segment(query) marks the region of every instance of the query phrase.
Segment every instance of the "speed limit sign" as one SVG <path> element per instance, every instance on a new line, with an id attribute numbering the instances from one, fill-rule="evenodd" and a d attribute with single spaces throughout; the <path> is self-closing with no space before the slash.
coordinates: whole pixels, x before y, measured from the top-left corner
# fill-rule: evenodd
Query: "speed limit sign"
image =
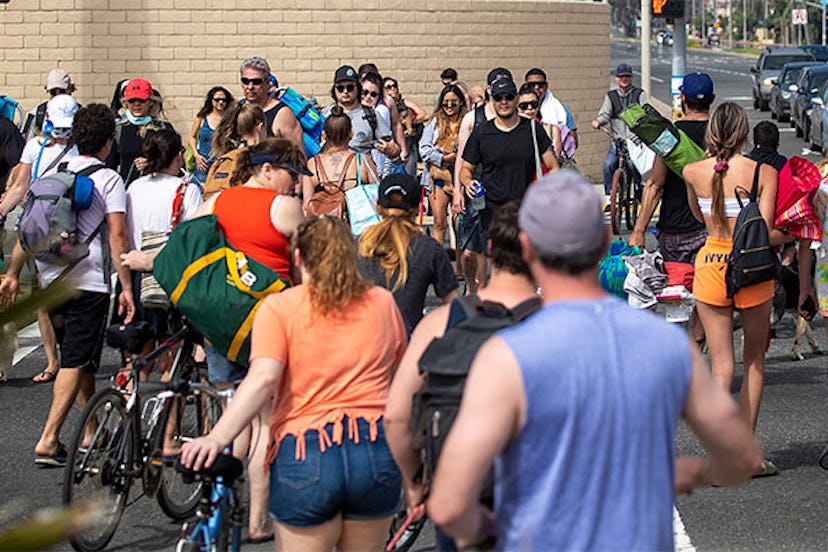
<path id="1" fill-rule="evenodd" d="M 807 25 L 807 9 L 792 9 L 792 24 Z"/>

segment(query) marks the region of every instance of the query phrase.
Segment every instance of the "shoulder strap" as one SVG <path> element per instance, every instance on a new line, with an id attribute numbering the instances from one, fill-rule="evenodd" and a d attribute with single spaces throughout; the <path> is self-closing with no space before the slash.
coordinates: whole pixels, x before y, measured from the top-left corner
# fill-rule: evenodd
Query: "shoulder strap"
<path id="1" fill-rule="evenodd" d="M 43 102 L 37 106 L 36 111 L 35 121 L 36 129 L 38 130 L 42 129 L 43 123 L 46 116 L 47 108 L 47 102 Z"/>
<path id="2" fill-rule="evenodd" d="M 329 179 L 324 168 L 324 166 L 320 156 L 317 156 L 315 160 L 315 168 L 317 175 L 318 184 L 323 185 L 329 183 Z"/>
<path id="3" fill-rule="evenodd" d="M 756 202 L 758 193 L 758 184 L 760 172 L 760 168 L 762 164 L 762 161 L 757 161 L 754 174 L 752 186 L 750 194 L 750 202 Z"/>
<path id="4" fill-rule="evenodd" d="M 517 305 L 510 311 L 512 316 L 515 320 L 522 321 L 541 307 L 542 303 L 540 297 L 533 297 Z"/>
<path id="5" fill-rule="evenodd" d="M 48 173 L 51 169 L 55 167 L 60 161 L 68 152 L 72 147 L 72 143 L 68 143 L 64 148 L 58 156 L 44 169 L 42 174 Z"/>
<path id="6" fill-rule="evenodd" d="M 183 214 L 183 209 L 184 195 L 188 184 L 187 181 L 182 179 L 181 183 L 177 189 L 173 201 L 171 211 L 171 218 L 169 230 L 170 231 L 176 227 L 181 221 Z"/>
<path id="7" fill-rule="evenodd" d="M 90 176 L 99 170 L 106 168 L 104 164 L 94 164 L 76 173 L 79 175 Z"/>
<path id="8" fill-rule="evenodd" d="M 345 162 L 341 172 L 337 186 L 338 189 L 341 190 L 347 177 L 348 170 L 352 162 L 356 155 L 355 153 L 350 153 Z M 359 169 L 357 166 L 357 170 Z"/>
<path id="9" fill-rule="evenodd" d="M 538 179 L 543 175 L 542 171 L 541 162 L 538 143 L 537 140 L 537 132 L 536 128 L 537 124 L 534 119 L 530 119 L 531 130 L 536 172 L 535 178 Z"/>
<path id="10" fill-rule="evenodd" d="M 633 88 L 632 92 L 631 93 L 631 98 L 632 102 L 636 104 L 640 102 L 640 97 L 643 91 L 643 89 L 637 88 Z"/>
<path id="11" fill-rule="evenodd" d="M 475 128 L 486 122 L 485 111 L 485 105 L 475 107 L 474 124 L 474 128 Z"/>
<path id="12" fill-rule="evenodd" d="M 364 115 L 363 116 L 368 123 L 372 130 L 373 138 L 375 141 L 377 138 L 376 134 L 378 126 L 377 116 L 375 111 L 373 107 L 367 106 L 362 106 Z"/>

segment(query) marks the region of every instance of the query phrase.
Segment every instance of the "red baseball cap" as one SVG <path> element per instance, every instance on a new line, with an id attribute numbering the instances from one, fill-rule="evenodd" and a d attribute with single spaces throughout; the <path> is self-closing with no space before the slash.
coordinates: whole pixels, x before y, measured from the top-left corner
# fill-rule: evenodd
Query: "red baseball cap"
<path id="1" fill-rule="evenodd" d="M 128 101 L 134 99 L 145 100 L 149 99 L 152 94 L 152 86 L 148 81 L 140 78 L 136 78 L 129 81 L 124 91 L 124 99 Z"/>

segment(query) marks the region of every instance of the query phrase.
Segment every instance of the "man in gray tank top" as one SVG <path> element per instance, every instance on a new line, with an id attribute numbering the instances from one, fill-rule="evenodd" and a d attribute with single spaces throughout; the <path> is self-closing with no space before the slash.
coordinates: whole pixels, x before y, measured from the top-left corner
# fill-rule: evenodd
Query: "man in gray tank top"
<path id="1" fill-rule="evenodd" d="M 521 324 L 498 333 L 481 347 L 471 368 L 459 414 L 443 448 L 427 507 L 431 519 L 463 547 L 495 537 L 498 550 L 612 549 L 673 549 L 672 511 L 676 493 L 689 493 L 695 487 L 713 484 L 721 486 L 739 485 L 762 467 L 762 454 L 757 441 L 739 414 L 733 399 L 714 381 L 704 360 L 682 331 L 649 312 L 636 310 L 607 295 L 598 282 L 598 264 L 608 244 L 609 234 L 603 223 L 600 197 L 586 179 L 568 170 L 546 176 L 528 188 L 519 215 L 523 256 L 543 293 L 544 306 Z M 677 422 L 683 416 L 710 455 L 673 458 Z M 476 500 L 485 475 L 495 463 L 495 516 Z"/>

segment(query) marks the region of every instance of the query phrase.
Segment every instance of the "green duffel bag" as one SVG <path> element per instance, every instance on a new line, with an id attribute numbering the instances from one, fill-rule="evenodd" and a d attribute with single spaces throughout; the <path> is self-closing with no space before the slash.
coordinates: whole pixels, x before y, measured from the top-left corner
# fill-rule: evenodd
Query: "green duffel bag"
<path id="1" fill-rule="evenodd" d="M 254 317 L 263 300 L 270 294 L 279 292 L 291 285 L 290 280 L 235 249 L 225 238 L 215 215 L 208 215 L 180 223 L 171 233 L 165 246 L 154 260 L 153 275 L 169 296 L 172 303 L 220 354 L 247 368 L 250 354 L 250 336 Z"/>
<path id="2" fill-rule="evenodd" d="M 674 173 L 681 177 L 683 169 L 687 164 L 701 160 L 706 157 L 705 152 L 688 136 L 684 132 L 663 116 L 650 104 L 631 106 L 621 113 L 620 117 L 637 137 L 661 158 Z"/>

